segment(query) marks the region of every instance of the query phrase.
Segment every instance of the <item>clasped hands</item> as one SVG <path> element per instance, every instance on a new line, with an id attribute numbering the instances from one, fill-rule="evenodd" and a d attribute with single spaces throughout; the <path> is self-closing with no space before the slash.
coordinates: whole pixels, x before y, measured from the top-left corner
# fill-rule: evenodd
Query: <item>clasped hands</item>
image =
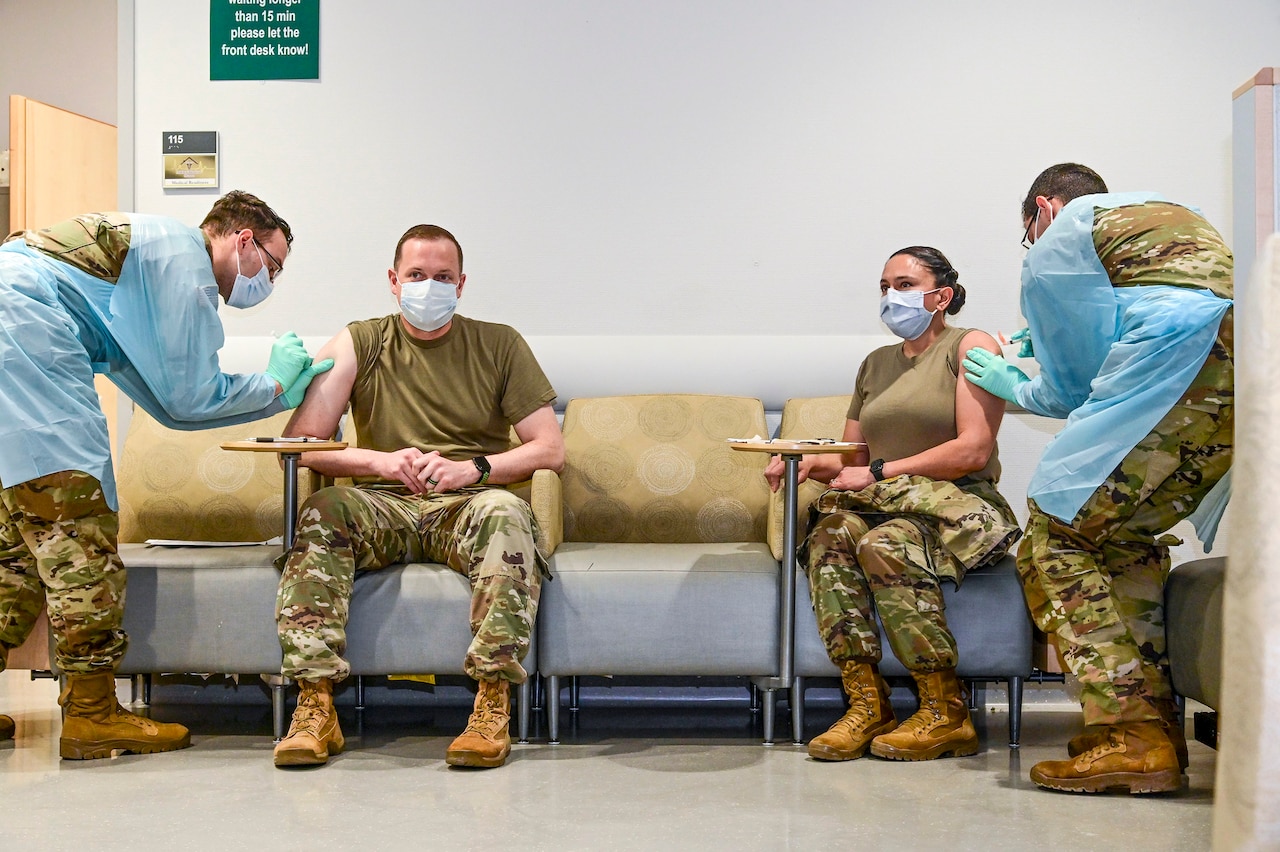
<path id="1" fill-rule="evenodd" d="M 402 482 L 413 494 L 449 491 L 476 484 L 481 475 L 479 470 L 472 461 L 453 461 L 441 456 L 438 451 L 425 452 L 411 447 L 380 455 L 377 473 L 383 479 Z"/>

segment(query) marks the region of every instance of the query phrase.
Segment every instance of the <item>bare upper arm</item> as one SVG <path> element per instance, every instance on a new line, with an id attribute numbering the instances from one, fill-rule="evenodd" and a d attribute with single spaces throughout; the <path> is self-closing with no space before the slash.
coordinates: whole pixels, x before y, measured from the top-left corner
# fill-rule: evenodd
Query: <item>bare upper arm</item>
<path id="1" fill-rule="evenodd" d="M 523 443 L 528 443 L 540 439 L 546 440 L 550 439 L 562 443 L 562 434 L 554 410 L 549 403 L 540 407 L 515 424 L 513 428 Z"/>
<path id="2" fill-rule="evenodd" d="M 304 399 L 289 421 L 285 434 L 290 436 L 305 435 L 322 438 L 332 437 L 349 402 L 356 375 L 356 359 L 353 342 L 349 330 L 345 328 L 323 345 L 313 359 L 318 362 L 331 357 L 334 361 L 333 368 L 315 378 L 308 388 Z"/>
<path id="3" fill-rule="evenodd" d="M 978 434 L 985 443 L 993 444 L 1005 410 L 1005 401 L 971 383 L 961 367 L 956 386 L 956 424 L 958 436 L 963 436 L 972 430 L 978 430 Z M 961 358 L 971 348 L 981 348 L 996 354 L 1002 354 L 997 342 L 988 333 L 978 330 L 970 330 L 962 340 L 959 349 Z"/>
<path id="4" fill-rule="evenodd" d="M 537 409 L 515 424 L 513 428 L 523 444 L 538 443 L 557 456 L 558 462 L 553 469 L 559 470 L 563 466 L 564 450 L 563 435 L 552 406 L 548 404 Z"/>

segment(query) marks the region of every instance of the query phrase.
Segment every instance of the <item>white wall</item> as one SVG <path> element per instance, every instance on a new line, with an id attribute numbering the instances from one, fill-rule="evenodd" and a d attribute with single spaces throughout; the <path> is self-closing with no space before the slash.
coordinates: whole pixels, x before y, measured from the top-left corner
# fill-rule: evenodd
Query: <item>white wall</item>
<path id="1" fill-rule="evenodd" d="M 9 148 L 9 96 L 15 94 L 26 96 L 108 123 L 116 122 L 117 21 L 116 4 L 102 0 L 0 0 L 0 96 L 0 149 Z"/>
<path id="2" fill-rule="evenodd" d="M 511 323 L 527 334 L 747 334 L 791 326 L 831 334 L 879 334 L 876 285 L 885 256 L 907 243 L 932 243 L 949 254 L 971 292 L 961 322 L 995 331 L 1018 327 L 1019 201 L 1039 169 L 1067 158 L 1091 164 L 1118 189 L 1149 188 L 1197 205 L 1229 235 L 1231 91 L 1280 54 L 1280 7 L 1272 0 L 1132 0 L 1037 4 L 940 0 L 898 3 L 801 0 L 787 5 L 739 0 L 562 0 L 468 3 L 415 0 L 328 0 L 321 6 L 321 79 L 317 82 L 211 82 L 208 78 L 208 3 L 203 0 L 135 0 L 135 208 L 199 221 L 214 195 L 160 189 L 160 136 L 167 129 L 220 131 L 224 190 L 241 187 L 260 194 L 290 221 L 299 237 L 277 297 L 249 313 L 226 312 L 229 334 L 330 334 L 350 319 L 393 311 L 385 276 L 395 240 L 412 223 L 435 222 L 456 231 L 467 252 L 464 313 Z"/>

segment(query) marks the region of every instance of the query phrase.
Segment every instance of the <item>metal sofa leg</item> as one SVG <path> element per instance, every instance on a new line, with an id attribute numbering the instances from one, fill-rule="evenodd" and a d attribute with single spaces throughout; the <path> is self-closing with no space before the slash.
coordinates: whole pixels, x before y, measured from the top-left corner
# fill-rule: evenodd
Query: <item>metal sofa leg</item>
<path id="1" fill-rule="evenodd" d="M 365 684 L 363 675 L 357 675 L 355 678 L 355 709 L 362 712 L 365 708 Z"/>
<path id="2" fill-rule="evenodd" d="M 804 741 L 804 678 L 797 675 L 793 680 L 790 696 L 792 723 L 792 744 L 801 745 Z"/>
<path id="3" fill-rule="evenodd" d="M 580 707 L 580 685 L 578 676 L 571 676 L 569 685 L 570 693 L 570 711 L 576 714 Z"/>
<path id="4" fill-rule="evenodd" d="M 523 744 L 528 742 L 533 688 L 531 681 L 535 678 L 527 677 L 525 681 L 519 685 L 518 690 L 517 732 L 518 736 L 517 742 Z"/>
<path id="5" fill-rule="evenodd" d="M 763 741 L 766 746 L 773 746 L 776 703 L 775 690 L 767 687 L 763 692 Z"/>
<path id="6" fill-rule="evenodd" d="M 546 677 L 546 694 L 545 699 L 548 729 L 548 744 L 553 745 L 559 744 L 559 719 L 560 703 L 559 699 L 560 681 L 559 676 L 550 675 Z"/>
<path id="7" fill-rule="evenodd" d="M 150 705 L 150 674 L 134 674 L 131 679 L 131 706 Z"/>
<path id="8" fill-rule="evenodd" d="M 1017 750 L 1020 746 L 1021 717 L 1023 700 L 1023 686 L 1024 678 L 1017 676 L 1008 678 L 1009 737 L 1009 748 Z"/>
<path id="9" fill-rule="evenodd" d="M 261 679 L 271 688 L 273 731 L 273 735 L 276 742 L 282 741 L 287 731 L 286 692 L 290 680 L 282 675 L 262 674 Z"/>

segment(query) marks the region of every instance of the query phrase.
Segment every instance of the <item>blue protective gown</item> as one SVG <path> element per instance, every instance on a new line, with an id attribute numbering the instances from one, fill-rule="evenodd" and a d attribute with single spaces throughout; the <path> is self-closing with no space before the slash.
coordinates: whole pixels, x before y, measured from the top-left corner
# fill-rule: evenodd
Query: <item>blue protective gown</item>
<path id="1" fill-rule="evenodd" d="M 37 251 L 18 238 L 0 246 L 0 482 L 6 488 L 62 470 L 81 470 L 99 479 L 109 507 L 118 507 L 106 422 L 93 385 L 93 373 L 103 373 L 152 416 L 169 428 L 190 430 L 248 422 L 284 410 L 275 397 L 276 383 L 263 373 L 228 375 L 220 371 L 217 354 L 224 342 L 212 265 L 201 231 L 165 217 L 132 215 L 130 244 L 119 280 L 114 285 Z"/>
<path id="2" fill-rule="evenodd" d="M 1027 490 L 1041 509 L 1067 523 L 1128 454 L 1177 403 L 1203 365 L 1217 337 L 1220 321 L 1233 303 L 1206 290 L 1167 286 L 1114 287 L 1097 256 L 1092 233 L 1096 207 L 1106 209 L 1164 199 L 1153 193 L 1083 195 L 1066 205 L 1027 253 L 1022 269 L 1021 309 L 1028 323 L 1040 374 L 1015 390 L 1016 402 L 1034 413 L 1068 420 L 1046 448 Z M 1230 484 L 1224 479 L 1192 519 L 1202 540 L 1211 545 Z"/>

